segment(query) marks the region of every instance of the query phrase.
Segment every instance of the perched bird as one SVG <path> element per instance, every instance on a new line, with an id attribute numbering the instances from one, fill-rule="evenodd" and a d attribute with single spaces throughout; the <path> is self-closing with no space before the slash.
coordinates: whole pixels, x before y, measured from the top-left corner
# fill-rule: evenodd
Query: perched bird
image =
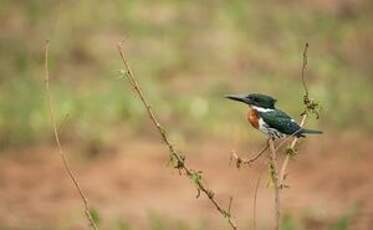
<path id="1" fill-rule="evenodd" d="M 255 128 L 259 130 L 266 135 L 274 139 L 278 138 L 282 138 L 291 135 L 298 137 L 305 137 L 306 134 L 321 134 L 322 131 L 315 130 L 302 128 L 301 126 L 297 124 L 295 120 L 282 111 L 275 108 L 276 99 L 266 95 L 260 94 L 250 94 L 246 96 L 232 95 L 226 96 L 226 98 L 237 101 L 242 102 L 249 105 L 250 109 L 247 115 L 247 118 L 250 124 Z"/>

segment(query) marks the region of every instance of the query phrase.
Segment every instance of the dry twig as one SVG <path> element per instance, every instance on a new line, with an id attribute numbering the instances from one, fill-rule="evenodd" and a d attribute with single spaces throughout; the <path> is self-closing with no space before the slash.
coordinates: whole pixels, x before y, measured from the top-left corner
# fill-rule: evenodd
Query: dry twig
<path id="1" fill-rule="evenodd" d="M 303 62 L 301 72 L 301 77 L 304 90 L 305 93 L 303 103 L 304 101 L 305 108 L 304 112 L 300 115 L 302 115 L 301 123 L 300 121 L 300 126 L 303 127 L 308 116 L 309 111 L 310 112 L 315 114 L 317 119 L 319 116 L 318 107 L 319 107 L 318 103 L 311 99 L 310 99 L 309 95 L 309 91 L 305 80 L 305 72 L 307 67 L 308 61 L 308 51 L 309 45 L 310 44 L 306 43 L 304 48 L 303 55 Z M 295 137 L 291 143 L 287 150 L 287 153 L 283 162 L 282 165 L 280 173 L 280 186 L 281 188 L 286 187 L 284 183 L 287 174 L 286 171 L 290 158 L 296 153 L 295 146 L 299 138 Z M 280 143 L 277 148 L 278 149 L 283 143 Z"/>
<path id="2" fill-rule="evenodd" d="M 135 79 L 133 71 L 129 65 L 125 50 L 123 44 L 119 43 L 117 47 L 123 63 L 126 69 L 124 73 L 130 84 L 135 91 L 138 96 L 146 109 L 148 115 L 150 119 L 160 134 L 163 142 L 168 148 L 170 155 L 170 160 L 175 163 L 175 168 L 182 172 L 193 181 L 197 188 L 198 194 L 201 192 L 205 194 L 206 196 L 215 207 L 222 216 L 227 220 L 229 224 L 232 229 L 238 229 L 232 217 L 230 212 L 231 200 L 229 206 L 227 210 L 221 206 L 215 198 L 214 193 L 203 183 L 202 178 L 201 172 L 190 168 L 186 165 L 185 156 L 178 152 L 176 150 L 174 146 L 170 141 L 167 134 L 166 130 L 161 125 L 156 117 L 152 107 L 146 99 L 142 90 L 136 79 Z"/>
<path id="3" fill-rule="evenodd" d="M 281 207 L 280 206 L 280 181 L 278 168 L 277 161 L 277 152 L 275 148 L 273 139 L 269 138 L 270 154 L 269 158 L 270 174 L 274 187 L 274 200 L 275 206 L 274 204 L 275 214 L 275 229 L 278 230 L 280 229 Z"/>
<path id="4" fill-rule="evenodd" d="M 96 230 L 98 229 L 96 224 L 91 214 L 88 201 L 83 191 L 80 186 L 75 174 L 69 164 L 68 160 L 62 147 L 55 118 L 55 115 L 53 107 L 52 97 L 50 91 L 49 79 L 48 60 L 48 55 L 49 41 L 47 41 L 45 47 L 45 79 L 46 93 L 48 105 L 48 112 L 50 122 L 53 128 L 53 131 L 59 155 L 63 163 L 65 171 L 68 175 L 79 194 L 81 199 L 84 206 L 84 212 L 89 224 L 90 228 Z"/>
<path id="5" fill-rule="evenodd" d="M 288 164 L 289 161 L 291 157 L 295 151 L 294 149 L 297 142 L 299 138 L 295 137 L 291 143 L 287 151 L 287 153 L 281 167 L 280 176 L 280 187 L 282 188 L 287 187 L 284 183 L 287 174 L 286 171 Z M 301 121 L 300 126 L 303 127 L 307 117 L 307 114 L 303 114 L 302 116 L 302 120 Z M 281 143 L 277 146 L 277 150 L 280 147 Z"/>
<path id="6" fill-rule="evenodd" d="M 304 97 L 307 98 L 309 97 L 309 93 L 307 85 L 305 79 L 305 72 L 308 62 L 308 51 L 309 45 L 310 44 L 306 43 L 304 48 L 303 55 L 303 62 L 302 66 L 301 75 L 302 82 L 304 89 L 305 93 Z"/>
<path id="7" fill-rule="evenodd" d="M 256 183 L 254 196 L 253 203 L 253 230 L 256 230 L 256 210 L 257 200 L 257 196 L 259 188 L 259 187 L 263 173 L 261 173 L 258 178 Z"/>
<path id="8" fill-rule="evenodd" d="M 237 168 L 240 168 L 242 164 L 246 164 L 249 165 L 253 163 L 262 156 L 262 155 L 269 147 L 268 141 L 264 148 L 260 151 L 252 155 L 254 156 L 247 158 L 242 158 L 234 151 L 232 151 L 231 160 L 231 161 L 234 160 Z"/>

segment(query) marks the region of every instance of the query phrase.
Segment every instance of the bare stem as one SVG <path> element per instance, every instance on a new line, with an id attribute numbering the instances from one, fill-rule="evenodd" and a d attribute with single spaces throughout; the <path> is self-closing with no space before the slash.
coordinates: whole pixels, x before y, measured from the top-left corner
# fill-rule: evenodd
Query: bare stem
<path id="1" fill-rule="evenodd" d="M 301 76 L 304 89 L 305 93 L 305 97 L 308 97 L 309 95 L 309 93 L 306 82 L 305 81 L 305 72 L 308 62 L 308 55 L 307 57 L 309 45 L 310 44 L 306 43 L 304 48 L 303 55 L 303 63 L 301 72 Z"/>
<path id="2" fill-rule="evenodd" d="M 303 55 L 303 62 L 301 72 L 301 77 L 304 90 L 305 94 L 304 95 L 304 100 L 305 110 L 302 114 L 302 119 L 299 126 L 303 127 L 308 116 L 307 112 L 308 108 L 312 102 L 309 98 L 309 93 L 306 82 L 305 81 L 305 72 L 307 67 L 308 61 L 308 51 L 309 45 L 310 44 L 306 43 L 304 48 Z M 284 187 L 284 182 L 287 174 L 286 170 L 291 156 L 292 155 L 288 153 L 285 158 L 282 164 L 280 175 L 280 188 Z M 297 142 L 299 138 L 295 137 L 291 143 L 289 149 L 290 151 L 294 152 L 294 149 Z M 277 150 L 282 144 L 284 143 L 281 143 L 277 146 Z"/>
<path id="3" fill-rule="evenodd" d="M 263 173 L 261 173 L 258 178 L 256 183 L 254 196 L 253 203 L 253 230 L 256 230 L 256 212 L 257 200 L 257 196 L 259 188 L 259 187 Z"/>
<path id="4" fill-rule="evenodd" d="M 47 41 L 45 48 L 45 78 L 46 94 L 48 102 L 48 110 L 49 118 L 50 122 L 53 127 L 53 131 L 55 139 L 57 146 L 58 153 L 63 163 L 64 169 L 68 175 L 79 194 L 81 199 L 84 206 L 84 212 L 89 224 L 90 228 L 96 230 L 98 229 L 96 224 L 90 212 L 89 205 L 88 201 L 83 191 L 80 186 L 78 181 L 72 169 L 69 164 L 68 160 L 62 147 L 55 118 L 55 113 L 54 113 L 52 97 L 50 91 L 49 79 L 48 60 L 48 55 L 49 41 Z"/>
<path id="5" fill-rule="evenodd" d="M 157 129 L 161 136 L 162 140 L 167 147 L 169 151 L 171 160 L 175 160 L 176 164 L 175 168 L 176 168 L 183 172 L 194 182 L 197 187 L 198 192 L 202 191 L 223 217 L 227 220 L 229 224 L 232 229 L 238 229 L 231 215 L 230 210 L 231 200 L 228 210 L 224 209 L 221 204 L 220 205 L 214 196 L 214 192 L 205 186 L 198 174 L 198 171 L 192 169 L 188 167 L 185 162 L 185 156 L 180 153 L 176 151 L 174 146 L 169 139 L 166 131 L 163 127 L 159 122 L 151 106 L 146 99 L 142 90 L 140 86 L 135 78 L 133 71 L 129 65 L 128 61 L 123 44 L 119 43 L 117 47 L 123 63 L 126 69 L 126 76 L 130 84 L 133 88 L 143 104 L 151 121 Z"/>
<path id="6" fill-rule="evenodd" d="M 288 164 L 289 161 L 291 157 L 291 154 L 286 154 L 284 161 L 283 161 L 280 173 L 280 187 L 282 188 L 284 184 L 285 179 L 287 174 L 286 171 Z M 299 138 L 295 137 L 291 143 L 289 149 L 293 150 Z M 302 127 L 303 127 L 307 117 L 307 114 L 303 114 L 302 119 L 300 125 Z M 279 147 L 278 145 L 277 150 Z"/>
<path id="7" fill-rule="evenodd" d="M 267 142 L 263 149 L 256 153 L 251 156 L 252 157 L 246 158 L 241 158 L 240 155 L 239 157 L 235 151 L 232 151 L 231 160 L 235 160 L 236 166 L 238 168 L 240 168 L 242 164 L 244 164 L 249 165 L 253 163 L 262 156 L 265 151 L 269 148 L 268 142 Z"/>
<path id="8" fill-rule="evenodd" d="M 269 162 L 271 171 L 270 171 L 272 182 L 273 180 L 274 188 L 274 196 L 275 222 L 275 230 L 279 230 L 280 228 L 281 209 L 280 202 L 280 189 L 279 178 L 277 160 L 277 153 L 274 145 L 274 141 L 270 138 L 269 140 L 270 152 L 270 157 Z"/>

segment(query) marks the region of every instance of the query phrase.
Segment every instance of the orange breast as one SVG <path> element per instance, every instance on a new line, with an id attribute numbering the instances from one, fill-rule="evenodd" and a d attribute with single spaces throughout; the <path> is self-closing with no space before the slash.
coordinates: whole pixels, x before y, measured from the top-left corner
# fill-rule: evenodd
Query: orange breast
<path id="1" fill-rule="evenodd" d="M 247 119 L 254 128 L 258 129 L 259 127 L 259 116 L 257 112 L 253 109 L 250 109 L 248 113 L 247 114 Z"/>

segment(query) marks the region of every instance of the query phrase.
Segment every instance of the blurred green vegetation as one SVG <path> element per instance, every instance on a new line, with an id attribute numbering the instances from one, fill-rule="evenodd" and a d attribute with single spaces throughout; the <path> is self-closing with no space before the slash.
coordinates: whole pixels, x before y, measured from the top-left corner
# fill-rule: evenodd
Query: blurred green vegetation
<path id="1" fill-rule="evenodd" d="M 148 124 L 142 107 L 136 99 L 125 81 L 118 78 L 121 65 L 115 46 L 117 42 L 125 38 L 131 64 L 145 91 L 161 118 L 171 129 L 173 135 L 196 139 L 201 135 L 226 137 L 252 131 L 244 126 L 243 107 L 225 100 L 223 96 L 229 93 L 263 92 L 279 98 L 279 106 L 295 116 L 302 111 L 302 88 L 299 80 L 302 50 L 305 42 L 310 42 L 309 63 L 307 78 L 312 95 L 325 107 L 319 124 L 323 128 L 337 131 L 356 130 L 367 133 L 373 130 L 373 109 L 371 101 L 373 94 L 372 63 L 373 29 L 372 1 L 236 1 L 205 1 L 199 2 L 170 0 L 158 1 L 110 1 L 88 0 L 75 1 L 35 0 L 21 1 L 1 0 L 0 8 L 0 148 L 28 145 L 48 141 L 50 137 L 43 81 L 43 46 L 46 39 L 51 39 L 50 55 L 52 86 L 59 123 L 69 114 L 68 124 L 62 134 L 73 141 L 109 142 L 116 133 L 123 132 L 139 135 L 146 133 Z"/>
<path id="2" fill-rule="evenodd" d="M 283 220 L 280 230 L 309 230 L 317 229 L 340 230 L 354 229 L 349 225 L 354 216 L 350 214 L 346 214 L 339 217 L 333 221 L 329 220 L 315 219 L 313 217 L 306 215 L 298 217 L 297 218 L 287 213 L 283 218 Z M 200 230 L 215 229 L 217 224 L 202 219 L 191 223 L 190 220 L 179 219 L 153 211 L 149 211 L 144 224 L 146 229 L 155 230 L 166 230 L 170 229 L 185 230 Z M 130 223 L 123 217 L 119 217 L 107 219 L 104 218 L 99 211 L 95 210 L 91 212 L 98 227 L 103 229 L 126 230 L 136 229 L 136 225 Z M 70 229 L 74 228 L 70 219 L 66 219 L 64 225 L 59 225 L 57 229 Z M 262 224 L 258 226 L 258 229 L 270 229 L 269 223 Z M 244 229 L 251 229 L 252 223 L 247 223 L 240 225 Z M 224 219 L 218 226 L 222 225 L 225 226 Z M 48 226 L 41 226 L 41 229 L 48 229 Z M 0 226 L 4 229 L 7 229 L 6 226 Z"/>

